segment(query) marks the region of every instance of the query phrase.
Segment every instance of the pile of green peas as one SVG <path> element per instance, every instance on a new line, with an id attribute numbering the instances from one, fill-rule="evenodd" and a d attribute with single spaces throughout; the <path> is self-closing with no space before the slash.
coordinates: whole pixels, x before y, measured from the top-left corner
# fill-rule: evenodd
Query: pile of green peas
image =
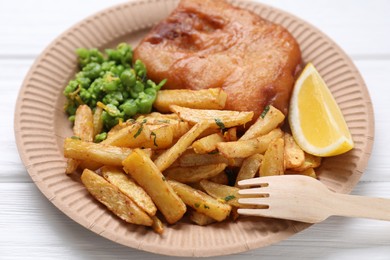
<path id="1" fill-rule="evenodd" d="M 153 103 L 156 99 L 157 93 L 166 82 L 165 79 L 158 84 L 147 78 L 147 71 L 145 66 L 140 60 L 136 60 L 133 65 L 133 53 L 132 48 L 129 44 L 121 43 L 114 49 L 106 49 L 104 54 L 95 48 L 90 49 L 80 48 L 76 50 L 80 71 L 76 74 L 74 79 L 70 80 L 63 93 L 67 99 L 65 110 L 69 116 L 69 120 L 73 122 L 77 107 L 82 104 L 87 104 L 93 111 L 96 107 L 99 101 L 105 105 L 102 117 L 104 127 L 103 131 L 107 131 L 120 122 L 130 119 L 137 114 L 151 113 Z"/>

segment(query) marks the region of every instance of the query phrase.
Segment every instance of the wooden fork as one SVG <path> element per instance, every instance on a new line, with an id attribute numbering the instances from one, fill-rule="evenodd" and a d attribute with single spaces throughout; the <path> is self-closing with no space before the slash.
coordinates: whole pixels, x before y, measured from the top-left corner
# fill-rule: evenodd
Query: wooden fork
<path id="1" fill-rule="evenodd" d="M 320 222 L 333 215 L 349 217 L 356 217 L 367 218 L 390 221 L 390 199 L 376 198 L 343 194 L 339 194 L 331 191 L 323 184 L 314 178 L 302 175 L 284 175 L 280 176 L 272 176 L 249 179 L 238 182 L 239 186 L 248 188 L 238 191 L 246 198 L 241 198 L 237 201 L 242 204 L 247 204 L 262 207 L 254 208 L 242 208 L 238 209 L 238 214 L 293 220 L 310 223 L 315 223 Z"/>

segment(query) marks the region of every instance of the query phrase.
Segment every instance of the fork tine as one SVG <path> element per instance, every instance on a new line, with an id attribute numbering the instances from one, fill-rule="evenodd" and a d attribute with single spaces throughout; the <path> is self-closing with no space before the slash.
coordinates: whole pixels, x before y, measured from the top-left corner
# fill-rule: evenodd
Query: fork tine
<path id="1" fill-rule="evenodd" d="M 264 185 L 268 183 L 264 180 L 264 177 L 258 177 L 256 178 L 248 179 L 239 181 L 238 184 L 238 185 L 242 187 L 247 186 L 260 185 Z"/>
<path id="2" fill-rule="evenodd" d="M 262 198 L 242 198 L 238 199 L 238 203 L 245 205 L 268 205 L 266 196 L 264 199 L 264 197 Z"/>

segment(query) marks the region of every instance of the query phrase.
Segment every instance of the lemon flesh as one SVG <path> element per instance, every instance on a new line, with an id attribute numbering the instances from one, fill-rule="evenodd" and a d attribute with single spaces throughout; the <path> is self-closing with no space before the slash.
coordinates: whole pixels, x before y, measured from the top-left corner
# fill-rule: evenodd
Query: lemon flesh
<path id="1" fill-rule="evenodd" d="M 353 143 L 351 135 L 340 109 L 324 81 L 313 65 L 310 62 L 305 68 L 295 84 L 290 104 L 289 122 L 294 138 L 303 150 L 311 154 L 319 156 L 332 156 L 347 152 L 353 148 Z"/>

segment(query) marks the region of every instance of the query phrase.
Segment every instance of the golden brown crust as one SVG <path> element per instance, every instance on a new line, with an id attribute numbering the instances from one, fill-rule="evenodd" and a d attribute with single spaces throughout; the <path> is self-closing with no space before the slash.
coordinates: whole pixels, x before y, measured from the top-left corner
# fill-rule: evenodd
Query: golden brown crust
<path id="1" fill-rule="evenodd" d="M 248 11 L 232 6 L 221 0 L 182 0 L 179 5 L 168 18 L 159 23 L 143 40 L 135 50 L 134 57 L 143 61 L 148 68 L 148 76 L 157 82 L 167 77 L 168 81 L 165 87 L 171 89 L 186 88 L 191 89 L 222 88 L 227 92 L 228 97 L 225 109 L 243 111 L 254 111 L 256 119 L 263 110 L 265 106 L 271 104 L 286 113 L 295 75 L 301 61 L 301 55 L 299 47 L 296 41 L 286 29 L 279 25 L 271 23 Z"/>

